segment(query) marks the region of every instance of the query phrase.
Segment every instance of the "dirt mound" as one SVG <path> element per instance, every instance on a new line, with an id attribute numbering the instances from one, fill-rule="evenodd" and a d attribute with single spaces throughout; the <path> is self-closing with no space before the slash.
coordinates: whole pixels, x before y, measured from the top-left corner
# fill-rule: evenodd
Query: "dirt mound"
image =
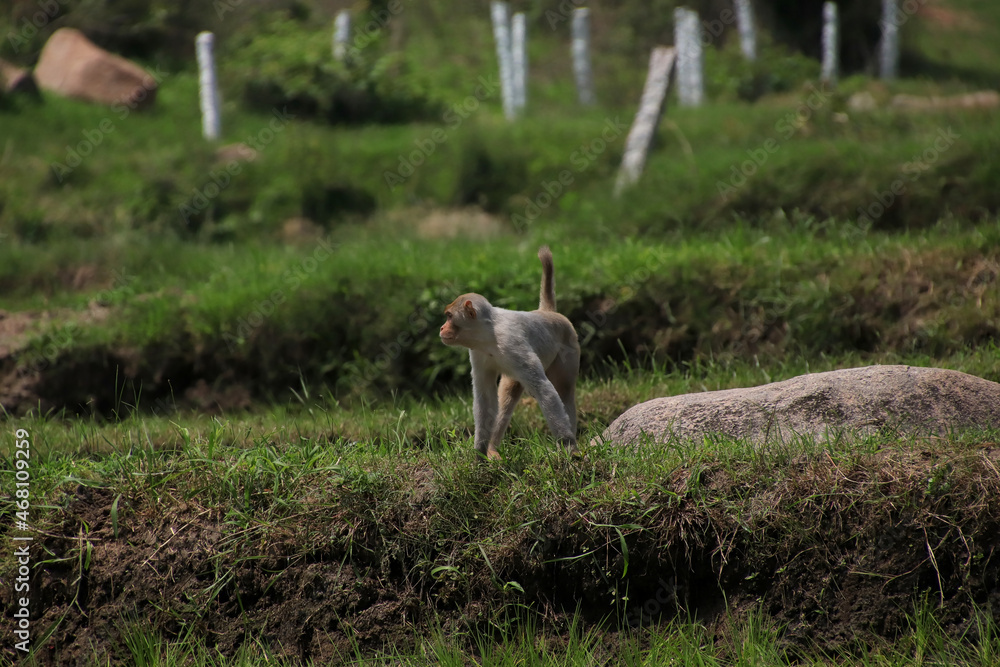
<path id="1" fill-rule="evenodd" d="M 759 443 L 788 441 L 798 436 L 831 439 L 889 431 L 901 435 L 946 435 L 954 430 L 973 428 L 1000 428 L 1000 384 L 952 370 L 903 366 L 871 366 L 811 374 L 757 387 L 697 393 L 654 399 L 632 407 L 613 422 L 602 435 L 603 440 L 624 444 L 637 444 L 648 436 L 663 442 L 677 438 L 686 439 L 718 434 Z"/>
<path id="2" fill-rule="evenodd" d="M 438 626 L 449 632 L 488 631 L 507 608 L 536 610 L 546 628 L 565 631 L 568 619 L 579 609 L 585 623 L 616 633 L 689 612 L 712 627 L 728 614 L 761 607 L 782 625 L 786 642 L 804 647 L 849 648 L 875 636 L 892 640 L 907 629 L 907 618 L 919 601 L 928 598 L 945 629 L 957 635 L 967 631 L 972 608 L 1000 610 L 1000 562 L 991 556 L 1000 545 L 1000 449 L 987 446 L 960 453 L 901 450 L 838 463 L 825 456 L 792 460 L 777 481 L 716 464 L 678 469 L 649 492 L 618 507 L 599 510 L 568 499 L 549 503 L 547 512 L 518 531 L 491 532 L 488 517 L 456 516 L 461 507 L 429 469 L 405 472 L 413 487 L 404 492 L 361 496 L 344 488 L 336 502 L 319 502 L 283 521 L 245 525 L 226 520 L 225 510 L 169 498 L 137 500 L 108 489 L 78 488 L 59 528 L 39 538 L 35 553 L 46 553 L 47 564 L 33 570 L 32 611 L 36 629 L 55 627 L 38 656 L 42 665 L 87 665 L 96 653 L 118 663 L 128 657 L 121 636 L 127 625 L 151 626 L 170 639 L 188 631 L 228 655 L 251 639 L 287 656 L 321 663 L 350 653 L 355 643 L 366 652 L 394 645 L 403 651 Z M 604 510 L 618 522 L 640 528 L 618 529 L 594 513 Z M 0 605 L 11 608 L 11 587 L 0 589 Z M 0 630 L 11 637 L 11 616 L 3 615 Z M 518 582 L 524 593 L 515 593 L 501 582 Z"/>
<path id="3" fill-rule="evenodd" d="M 168 508 L 145 507 L 120 525 L 117 535 L 111 516 L 116 494 L 109 490 L 81 487 L 65 518 L 63 536 L 46 538 L 45 546 L 57 561 L 37 570 L 33 614 L 38 614 L 35 628 L 57 627 L 39 655 L 43 665 L 90 665 L 95 654 L 125 657 L 123 633 L 131 623 L 158 628 L 167 636 L 176 636 L 189 627 L 210 646 L 230 655 L 251 636 L 259 637 L 289 656 L 323 661 L 340 652 L 350 654 L 353 640 L 367 646 L 410 641 L 398 623 L 417 602 L 403 590 L 381 585 L 370 568 L 346 562 L 338 555 L 318 553 L 307 559 L 291 550 L 260 544 L 261 550 L 250 553 L 233 544 L 243 545 L 245 534 L 225 523 L 223 512 L 187 503 Z M 88 567 L 83 560 L 88 543 L 93 553 Z M 271 536 L 271 541 L 283 541 L 290 535 Z"/>

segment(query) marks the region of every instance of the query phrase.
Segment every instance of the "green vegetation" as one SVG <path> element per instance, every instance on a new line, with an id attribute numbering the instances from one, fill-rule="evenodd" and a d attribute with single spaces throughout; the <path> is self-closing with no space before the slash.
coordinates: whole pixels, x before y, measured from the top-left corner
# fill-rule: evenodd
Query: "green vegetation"
<path id="1" fill-rule="evenodd" d="M 701 648 L 705 657 L 730 665 L 742 651 L 758 652 L 755 664 L 785 664 L 806 658 L 821 664 L 920 664 L 918 656 L 949 656 L 963 664 L 987 664 L 999 647 L 989 616 L 976 616 L 993 573 L 999 479 L 995 473 L 996 433 L 965 433 L 935 442 L 898 440 L 891 434 L 832 444 L 803 439 L 763 449 L 724 440 L 650 446 L 636 452 L 592 443 L 583 461 L 568 462 L 554 452 L 534 411 L 517 416 L 502 465 L 479 466 L 467 455 L 464 433 L 455 430 L 467 408 L 454 398 L 440 403 L 402 399 L 394 405 L 348 410 L 330 399 L 304 396 L 300 404 L 245 418 L 132 418 L 104 426 L 78 420 L 20 419 L 32 443 L 32 519 L 44 538 L 48 573 L 36 582 L 45 590 L 61 590 L 37 625 L 72 638 L 84 621 L 93 631 L 96 655 L 126 656 L 138 649 L 167 660 L 202 651 L 202 628 L 211 627 L 214 649 L 261 665 L 270 654 L 291 657 L 302 638 L 298 614 L 308 614 L 317 627 L 348 623 L 296 655 L 324 664 L 338 655 L 425 655 L 428 650 L 509 660 L 527 650 L 572 664 L 589 653 L 657 664 L 655 656 Z M 761 369 L 719 364 L 679 373 L 625 368 L 617 378 L 582 386 L 583 412 L 653 388 L 714 388 L 769 379 Z M 824 598 L 839 599 L 839 587 L 851 591 L 853 616 L 834 620 Z M 707 612 L 724 603 L 733 615 L 685 624 L 683 610 Z M 255 615 L 265 599 L 275 606 L 272 621 Z M 915 613 L 914 590 L 926 590 L 928 597 Z M 6 504 L 3 518 L 9 525 L 14 509 Z M 83 620 L 74 605 L 94 611 Z M 409 620 L 398 626 L 401 604 Z"/>
<path id="2" fill-rule="evenodd" d="M 331 59 L 329 35 L 324 32 L 311 32 L 305 40 L 301 24 L 293 20 L 267 24 L 243 45 L 233 45 L 232 51 L 239 54 L 245 71 L 240 78 L 246 102 L 250 109 L 265 113 L 277 108 L 290 108 L 298 116 L 323 118 L 330 122 L 375 123 L 399 123 L 440 117 L 443 111 L 440 104 L 428 99 L 421 82 L 415 80 L 413 63 L 408 63 L 397 53 L 388 54 L 368 63 L 372 48 L 364 50 L 352 45 L 344 62 Z"/>
<path id="3" fill-rule="evenodd" d="M 609 650 L 601 633 L 572 625 L 567 638 L 542 633 L 533 628 L 502 633 L 500 639 L 483 638 L 466 648 L 467 642 L 435 632 L 411 653 L 392 651 L 376 658 L 364 658 L 356 653 L 339 656 L 339 663 L 348 665 L 459 666 L 474 664 L 486 667 L 511 667 L 523 665 L 549 666 L 595 664 L 612 659 L 616 665 L 639 667 L 669 664 L 714 666 L 742 665 L 762 667 L 796 664 L 823 667 L 846 664 L 887 667 L 904 667 L 944 663 L 958 667 L 988 667 L 1000 660 L 997 632 L 988 618 L 979 618 L 981 642 L 971 645 L 948 638 L 927 611 L 919 608 L 912 618 L 912 630 L 895 646 L 880 646 L 860 655 L 789 655 L 778 640 L 778 633 L 762 617 L 752 616 L 744 623 L 729 622 L 721 642 L 714 643 L 708 630 L 697 622 L 671 623 L 621 643 L 616 650 Z M 195 641 L 170 642 L 138 623 L 123 632 L 131 663 L 147 667 L 247 667 L 260 664 L 290 666 L 299 662 L 280 656 L 259 642 L 249 642 L 232 656 L 219 655 Z"/>
<path id="4" fill-rule="evenodd" d="M 798 217 L 769 222 L 761 228 L 733 224 L 727 231 L 676 234 L 643 243 L 579 238 L 570 229 L 548 228 L 520 239 L 482 241 L 421 239 L 396 221 L 373 222 L 361 228 L 351 226 L 301 246 L 247 244 L 193 245 L 189 242 L 137 239 L 125 255 L 116 247 L 51 242 L 30 255 L 10 256 L 8 283 L 36 287 L 23 293 L 28 304 L 39 300 L 38 284 L 55 283 L 51 301 L 81 314 L 78 326 L 56 325 L 27 347 L 24 361 L 64 367 L 67 379 L 99 357 L 136 366 L 135 378 L 148 400 L 179 395 L 187 385 L 168 385 L 161 369 L 180 363 L 229 370 L 229 382 L 245 385 L 254 398 L 286 398 L 304 382 L 315 389 L 324 386 L 343 399 L 365 392 L 425 391 L 466 385 L 467 359 L 440 345 L 433 334 L 444 306 L 463 291 L 487 292 L 496 305 L 530 310 L 537 298 L 538 267 L 532 252 L 542 240 L 557 247 L 559 304 L 583 337 L 585 368 L 601 374 L 607 361 L 652 357 L 659 363 L 681 364 L 716 356 L 787 358 L 854 352 L 944 357 L 994 341 L 1000 316 L 995 298 L 1000 228 L 996 222 L 960 226 L 956 221 L 916 232 L 876 232 L 862 226 Z M 63 405 L 76 411 L 78 396 L 96 396 L 100 402 L 90 408 L 108 415 L 116 384 L 114 363 L 66 385 Z M 101 291 L 66 292 L 57 269 L 82 256 L 86 265 L 112 267 L 112 281 L 101 280 Z M 136 387 L 124 388 L 126 400 L 134 403 Z M 984 377 L 995 379 L 997 368 L 987 368 Z"/>
<path id="5" fill-rule="evenodd" d="M 833 92 L 816 88 L 817 67 L 776 24 L 756 64 L 746 64 L 728 37 L 707 52 L 708 107 L 667 110 L 641 182 L 619 199 L 611 191 L 651 46 L 670 34 L 673 0 L 594 8 L 598 108 L 577 109 L 568 55 L 568 22 L 553 1 L 529 5 L 532 81 L 526 117 L 503 120 L 485 2 L 363 3 L 354 10 L 377 25 L 342 65 L 328 60 L 330 15 L 308 2 L 240 3 L 140 3 L 59 2 L 61 17 L 22 45 L 7 39 L 0 55 L 27 65 L 55 24 L 79 25 L 108 47 L 139 59 L 161 78 L 157 102 L 148 112 L 0 95 L 0 308 L 0 470 L 17 469 L 15 430 L 29 433 L 35 661 L 104 665 L 412 664 L 991 665 L 1000 661 L 995 588 L 1000 518 L 997 431 L 910 441 L 890 434 L 832 443 L 804 439 L 763 448 L 717 438 L 625 450 L 595 442 L 572 462 L 555 453 L 537 407 L 517 411 L 499 464 L 477 465 L 472 458 L 468 357 L 440 344 L 435 332 L 444 306 L 462 291 L 484 292 L 496 306 L 530 310 L 538 300 L 538 245 L 554 248 L 559 306 L 580 332 L 584 356 L 578 403 L 583 444 L 632 404 L 657 396 L 757 385 L 806 373 L 881 362 L 946 367 L 1000 382 L 1000 161 L 994 110 L 901 111 L 890 106 L 892 94 L 951 95 L 991 84 L 999 74 L 997 5 L 976 0 L 933 3 L 904 25 L 906 79 L 888 86 L 852 71 Z M 223 145 L 246 142 L 257 154 L 248 162 L 201 140 L 196 74 L 182 43 L 215 22 L 224 104 Z M 0 542 L 13 546 L 16 498 L 0 498 Z M 879 108 L 856 112 L 848 100 L 869 92 Z M 0 555 L 3 582 L 16 567 L 11 547 Z M 114 15 L 130 26 L 110 31 Z"/>

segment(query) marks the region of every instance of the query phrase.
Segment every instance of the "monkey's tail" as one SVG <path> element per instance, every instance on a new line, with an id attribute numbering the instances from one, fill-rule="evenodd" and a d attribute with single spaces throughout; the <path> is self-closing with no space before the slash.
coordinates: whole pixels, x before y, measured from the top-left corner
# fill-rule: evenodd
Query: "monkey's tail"
<path id="1" fill-rule="evenodd" d="M 540 292 L 540 299 L 539 310 L 548 311 L 556 311 L 556 301 L 554 289 L 554 270 L 552 254 L 548 246 L 546 245 L 539 248 L 538 255 L 543 267 L 543 273 Z"/>

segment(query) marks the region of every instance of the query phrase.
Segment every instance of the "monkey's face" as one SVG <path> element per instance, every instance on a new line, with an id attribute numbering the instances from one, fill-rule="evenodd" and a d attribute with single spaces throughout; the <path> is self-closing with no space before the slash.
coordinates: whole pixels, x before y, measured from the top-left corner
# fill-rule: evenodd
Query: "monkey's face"
<path id="1" fill-rule="evenodd" d="M 450 346 L 458 345 L 459 331 L 459 326 L 457 320 L 450 309 L 445 311 L 446 321 L 440 328 L 440 337 L 443 343 Z"/>
<path id="2" fill-rule="evenodd" d="M 478 324 L 477 319 L 478 315 L 472 301 L 463 297 L 459 297 L 445 309 L 446 321 L 440 329 L 440 337 L 443 343 L 450 346 L 464 346 L 468 347 L 472 344 L 474 336 L 470 336 Z"/>

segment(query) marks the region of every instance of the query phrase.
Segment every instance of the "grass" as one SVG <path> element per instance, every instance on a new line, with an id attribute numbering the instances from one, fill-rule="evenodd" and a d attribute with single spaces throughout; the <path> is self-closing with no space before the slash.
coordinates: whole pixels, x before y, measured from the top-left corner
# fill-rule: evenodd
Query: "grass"
<path id="1" fill-rule="evenodd" d="M 95 381 L 48 404 L 107 415 L 121 407 L 121 386 L 109 374 L 78 371 L 97 362 L 134 368 L 126 402 L 135 403 L 140 383 L 149 403 L 181 401 L 189 385 L 165 386 L 163 369 L 178 364 L 234 373 L 253 400 L 287 399 L 291 388 L 329 389 L 337 395 L 451 388 L 464 381 L 466 362 L 428 336 L 443 306 L 459 291 L 481 290 L 500 305 L 530 309 L 536 289 L 533 249 L 543 242 L 558 248 L 560 304 L 587 339 L 585 367 L 651 355 L 660 363 L 683 363 L 714 355 L 835 354 L 850 351 L 946 356 L 995 338 L 995 303 L 987 296 L 996 278 L 996 125 L 986 113 L 846 113 L 851 91 L 880 88 L 862 77 L 845 80 L 839 93 L 826 94 L 808 86 L 744 103 L 724 99 L 701 110 L 670 109 L 642 183 L 620 200 L 610 194 L 622 147 L 622 132 L 605 141 L 608 127 L 629 119 L 635 99 L 619 95 L 603 108 L 566 115 L 554 100 L 544 100 L 517 124 L 504 122 L 492 97 L 456 126 L 444 118 L 402 126 L 336 126 L 293 118 L 193 218 L 183 212 L 220 178 L 212 147 L 200 141 L 194 73 L 183 70 L 166 74 L 154 112 L 121 114 L 63 99 L 5 112 L 0 182 L 0 226 L 9 237 L 0 246 L 0 286 L 8 310 L 52 311 L 52 324 L 39 327 L 18 358 L 24 368 L 44 367 L 62 387 L 61 374 Z M 485 241 L 465 238 L 476 229 L 458 228 L 458 238 L 429 238 L 422 222 L 455 205 L 484 208 L 497 231 Z M 258 135 L 273 116 L 246 111 L 234 90 L 227 97 L 225 142 Z M 107 119 L 115 125 L 68 175 L 52 172 Z M 412 158 L 435 132 L 445 133 L 401 186 L 389 187 L 384 176 Z M 450 105 L 467 99 L 469 83 L 445 67 L 434 86 Z M 312 217 L 321 235 L 288 241 L 282 234 L 286 219 Z M 435 11 L 410 46 L 437 53 Z M 929 160 L 924 151 L 949 127 L 959 138 Z M 555 199 L 532 215 L 564 171 L 574 179 Z M 897 180 L 904 188 L 884 214 L 867 217 L 857 211 L 877 211 Z M 243 63 L 222 65 L 228 82 Z M 477 22 L 475 10 L 462 9 L 461 22 Z M 555 48 L 547 35 L 537 48 L 547 53 Z M 557 67 L 538 72 L 547 81 L 558 74 Z M 945 84 L 923 82 L 926 93 Z"/>
<path id="2" fill-rule="evenodd" d="M 990 113 L 852 112 L 849 95 L 868 90 L 883 104 L 893 93 L 952 94 L 987 85 L 996 62 L 992 2 L 957 0 L 934 8 L 971 12 L 980 28 L 921 20 L 906 27 L 907 69 L 923 74 L 886 87 L 863 76 L 846 77 L 835 94 L 821 93 L 801 80 L 745 104 L 733 94 L 752 73 L 726 50 L 707 60 L 712 104 L 696 111 L 669 107 L 641 183 L 619 200 L 610 191 L 643 74 L 645 43 L 669 28 L 669 13 L 628 4 L 595 13 L 599 109 L 575 109 L 563 25 L 532 38 L 532 102 L 525 119 L 502 121 L 498 94 L 487 93 L 467 117 L 453 115 L 493 68 L 484 6 L 434 2 L 387 31 L 372 53 L 397 47 L 429 68 L 414 80 L 445 107 L 439 116 L 406 125 L 332 126 L 314 118 L 291 118 L 211 197 L 223 168 L 200 137 L 195 76 L 189 64 L 166 70 L 154 111 L 127 114 L 50 97 L 40 106 L 15 101 L 0 110 L 0 287 L 8 317 L 32 316 L 6 357 L 8 380 L 39 376 L 38 398 L 3 416 L 31 433 L 31 522 L 38 530 L 34 590 L 45 602 L 34 622 L 63 659 L 98 665 L 128 661 L 139 665 L 378 664 L 990 665 L 1000 661 L 995 611 L 988 607 L 998 522 L 995 432 L 959 433 L 937 440 L 903 440 L 886 435 L 830 444 L 805 439 L 763 449 L 715 437 L 629 451 L 593 444 L 581 462 L 555 455 L 538 409 L 519 410 L 497 466 L 473 463 L 467 358 L 438 344 L 438 313 L 459 291 L 483 291 L 499 306 L 530 310 L 537 300 L 537 245 L 555 248 L 559 302 L 581 334 L 586 357 L 578 394 L 584 443 L 629 406 L 655 396 L 754 385 L 812 372 L 877 362 L 941 366 L 998 381 L 997 127 Z M 246 109 L 240 86 L 245 15 L 235 16 L 220 41 L 220 74 L 226 83 L 223 143 L 261 137 L 274 115 Z M 816 67 L 765 47 L 762 66 L 803 74 Z M 453 237 L 432 234 L 425 223 L 455 208 L 464 212 Z M 317 234 L 288 237 L 284 221 L 301 215 L 317 224 Z M 16 468 L 10 435 L 0 436 L 0 469 Z M 903 185 L 884 214 L 871 212 L 897 180 Z M 302 25 L 325 51 L 328 25 Z M 3 499 L 0 523 L 13 526 L 14 504 Z M 543 205 L 563 171 L 573 180 Z M 4 549 L 0 572 L 13 571 L 12 549 Z M 958 139 L 927 153 L 948 129 Z"/>
<path id="3" fill-rule="evenodd" d="M 427 396 L 403 393 L 378 400 L 362 396 L 353 400 L 340 398 L 328 392 L 316 394 L 306 389 L 283 403 L 272 404 L 267 410 L 235 410 L 223 414 L 191 410 L 169 400 L 145 403 L 140 395 L 136 412 L 131 404 L 122 404 L 118 419 L 79 419 L 68 413 L 33 414 L 17 420 L 37 435 L 45 453 L 87 457 L 143 443 L 155 449 L 173 449 L 190 440 L 217 440 L 221 437 L 235 446 L 248 446 L 258 437 L 272 437 L 284 440 L 341 438 L 352 441 L 392 442 L 401 449 L 436 440 L 454 444 L 471 435 L 471 399 L 463 388 Z M 942 367 L 986 378 L 998 378 L 996 349 L 986 346 L 943 357 L 915 354 L 841 354 L 762 361 L 729 355 L 701 358 L 680 365 L 633 362 L 609 364 L 603 374 L 581 378 L 577 394 L 582 424 L 597 432 L 628 407 L 652 397 L 753 386 L 788 379 L 799 375 L 873 363 Z M 514 435 L 522 438 L 545 428 L 540 411 L 525 408 L 516 413 L 512 426 Z"/>
<path id="4" fill-rule="evenodd" d="M 612 660 L 614 664 L 637 667 L 669 664 L 688 667 L 782 667 L 795 664 L 816 667 L 833 667 L 847 664 L 886 667 L 915 667 L 933 664 L 946 664 L 958 667 L 988 667 L 1000 660 L 1000 637 L 988 617 L 978 616 L 976 639 L 955 639 L 944 634 L 931 613 L 923 606 L 912 614 L 910 631 L 894 646 L 879 646 L 859 655 L 829 655 L 824 653 L 789 655 L 780 645 L 776 628 L 761 614 L 752 614 L 744 621 L 728 620 L 717 635 L 697 621 L 675 621 L 660 628 L 632 633 L 609 645 L 606 636 L 595 630 L 583 630 L 576 622 L 569 628 L 568 637 L 554 636 L 531 626 L 506 631 L 500 638 L 478 637 L 469 642 L 437 631 L 421 641 L 412 654 L 395 651 L 376 657 L 365 657 L 359 654 L 342 656 L 338 663 L 348 665 L 480 665 L 484 667 L 506 667 L 533 665 L 540 667 L 599 664 Z M 134 621 L 125 634 L 125 644 L 136 667 L 252 667 L 258 665 L 291 665 L 300 664 L 251 641 L 232 656 L 221 655 L 192 640 L 172 642 Z M 92 665 L 109 664 L 96 654 Z"/>
<path id="5" fill-rule="evenodd" d="M 356 649 L 367 660 L 419 661 L 432 653 L 446 660 L 520 661 L 530 649 L 539 664 L 572 664 L 611 652 L 637 664 L 654 664 L 665 655 L 698 657 L 702 664 L 785 664 L 807 658 L 817 664 L 928 664 L 930 653 L 972 665 L 973 652 L 997 651 L 995 638 L 977 646 L 917 615 L 913 634 L 901 633 L 894 644 L 810 645 L 797 622 L 745 613 L 751 600 L 765 598 L 787 569 L 811 584 L 797 563 L 829 566 L 848 557 L 852 576 L 890 584 L 912 567 L 928 576 L 934 602 L 982 576 L 996 508 L 988 453 L 997 433 L 956 434 L 941 441 L 900 441 L 884 435 L 830 445 L 806 439 L 763 450 L 723 439 L 669 444 L 636 452 L 593 444 L 582 463 L 567 465 L 551 448 L 536 410 L 518 411 L 501 465 L 475 465 L 470 454 L 467 397 L 348 407 L 329 396 L 303 396 L 301 403 L 263 413 L 214 417 L 184 413 L 103 423 L 52 416 L 15 420 L 32 434 L 32 521 L 43 535 L 82 531 L 72 542 L 48 542 L 55 561 L 71 569 L 68 581 L 128 577 L 133 559 L 158 562 L 174 549 L 160 542 L 144 547 L 143 531 L 182 535 L 196 529 L 208 542 L 173 564 L 178 574 L 162 593 L 149 592 L 159 611 L 108 650 L 146 651 L 149 660 L 210 659 L 195 628 L 231 608 L 234 599 L 252 609 L 262 590 L 294 590 L 312 562 L 341 563 L 416 596 L 437 609 L 399 637 L 385 658 L 373 658 L 372 636 L 360 635 Z M 738 361 L 714 361 L 682 370 L 623 368 L 607 379 L 584 381 L 580 401 L 585 443 L 623 405 L 651 395 L 752 384 L 801 373 L 803 365 L 763 368 Z M 699 577 L 717 577 L 735 607 L 730 625 L 669 622 L 638 634 L 599 635 L 596 615 L 642 619 L 639 601 L 655 595 L 664 557 L 676 563 L 676 599 L 708 609 Z M 550 570 L 588 606 L 576 636 L 560 610 L 559 590 L 546 582 Z M 237 641 L 249 665 L 268 659 L 276 643 Z M 538 613 L 522 639 L 500 610 Z M 970 371 L 996 360 L 986 353 L 953 358 L 951 364 Z M 457 621 L 465 600 L 487 600 L 492 610 Z M 895 553 L 919 554 L 926 540 L 939 561 L 897 562 Z M 849 551 L 816 556 L 815 544 L 853 544 Z M 733 588 L 730 571 L 761 573 L 759 592 L 753 577 Z M 843 358 L 809 363 L 809 371 L 853 362 Z M 194 634 L 164 633 L 173 617 Z M 200 575 L 175 592 L 189 567 Z M 0 518 L 9 525 L 14 506 L 4 503 Z M 443 634 L 428 636 L 439 613 Z M 113 547 L 122 565 L 106 561 Z"/>
<path id="6" fill-rule="evenodd" d="M 25 340 L 20 362 L 71 374 L 80 391 L 52 397 L 54 405 L 80 411 L 82 395 L 98 397 L 90 409 L 107 415 L 135 404 L 181 406 L 194 381 L 164 384 L 162 367 L 200 365 L 245 386 L 250 399 L 289 400 L 304 387 L 313 392 L 331 391 L 338 399 L 385 396 L 390 391 L 441 391 L 466 385 L 467 358 L 439 345 L 432 333 L 443 307 L 458 293 L 480 290 L 499 306 L 531 310 L 537 299 L 536 247 L 544 241 L 555 246 L 560 309 L 574 322 L 584 342 L 584 368 L 599 375 L 607 362 L 651 357 L 658 364 L 696 363 L 702 359 L 764 355 L 776 359 L 854 351 L 875 355 L 924 355 L 941 358 L 989 346 L 996 331 L 997 302 L 989 297 L 996 280 L 998 226 L 994 220 L 976 225 L 948 223 L 909 232 L 878 232 L 847 223 L 803 218 L 758 226 L 736 223 L 723 232 L 678 233 L 667 239 L 600 241 L 555 226 L 526 237 L 483 241 L 422 239 L 392 220 L 340 231 L 304 246 L 249 243 L 220 246 L 140 239 L 126 255 L 115 255 L 103 243 L 53 243 L 34 253 L 35 266 L 20 258 L 28 280 L 70 252 L 120 258 L 113 277 L 79 290 L 61 288 L 49 298 L 68 310 Z M 118 380 L 112 363 L 82 376 L 72 369 L 110 356 L 133 368 L 131 384 Z M 985 377 L 996 378 L 996 368 L 986 367 Z"/>
<path id="7" fill-rule="evenodd" d="M 510 126 L 485 106 L 457 126 L 447 121 L 398 127 L 332 128 L 304 120 L 290 120 L 228 184 L 191 217 L 182 210 L 219 179 L 220 165 L 212 160 L 212 147 L 200 142 L 194 76 L 181 73 L 167 83 L 155 112 L 118 118 L 99 108 L 53 98 L 29 113 L 7 114 L 7 153 L 33 156 L 24 163 L 3 165 L 5 207 L 1 221 L 27 244 L 46 239 L 120 235 L 137 228 L 145 233 L 190 236 L 221 241 L 273 236 L 284 219 L 302 214 L 329 228 L 343 224 L 342 203 L 321 203 L 344 192 L 371 198 L 380 209 L 399 208 L 418 201 L 440 206 L 475 204 L 518 220 L 563 170 L 574 180 L 554 205 L 543 208 L 539 224 L 568 223 L 599 231 L 613 213 L 615 233 L 717 227 L 735 215 L 756 217 L 780 207 L 821 217 L 857 218 L 857 206 L 868 207 L 876 194 L 902 177 L 907 191 L 876 226 L 927 225 L 950 211 L 960 215 L 962 201 L 972 199 L 996 211 L 988 185 L 995 174 L 988 157 L 998 144 L 988 115 L 972 113 L 901 114 L 889 111 L 851 115 L 848 123 L 834 119 L 845 110 L 846 94 L 820 97 L 808 90 L 755 105 L 721 103 L 699 111 L 672 109 L 642 183 L 623 200 L 613 199 L 610 186 L 623 149 L 631 107 L 614 107 L 575 114 L 572 119 L 539 114 Z M 95 128 L 111 116 L 115 126 L 69 174 L 57 178 L 52 165 L 67 163 L 69 150 L 90 143 L 79 128 Z M 236 110 L 228 117 L 226 143 L 257 135 L 273 118 Z M 746 169 L 751 187 L 736 186 L 734 195 L 720 198 L 719 183 L 740 183 L 733 174 L 770 139 L 778 146 Z M 945 127 L 960 137 L 934 160 L 917 160 Z M 419 160 L 403 184 L 390 187 L 384 175 Z M 418 147 L 437 131 L 445 133 L 430 153 Z M 608 123 L 620 127 L 609 140 Z M 942 183 L 952 183 L 943 199 Z"/>

